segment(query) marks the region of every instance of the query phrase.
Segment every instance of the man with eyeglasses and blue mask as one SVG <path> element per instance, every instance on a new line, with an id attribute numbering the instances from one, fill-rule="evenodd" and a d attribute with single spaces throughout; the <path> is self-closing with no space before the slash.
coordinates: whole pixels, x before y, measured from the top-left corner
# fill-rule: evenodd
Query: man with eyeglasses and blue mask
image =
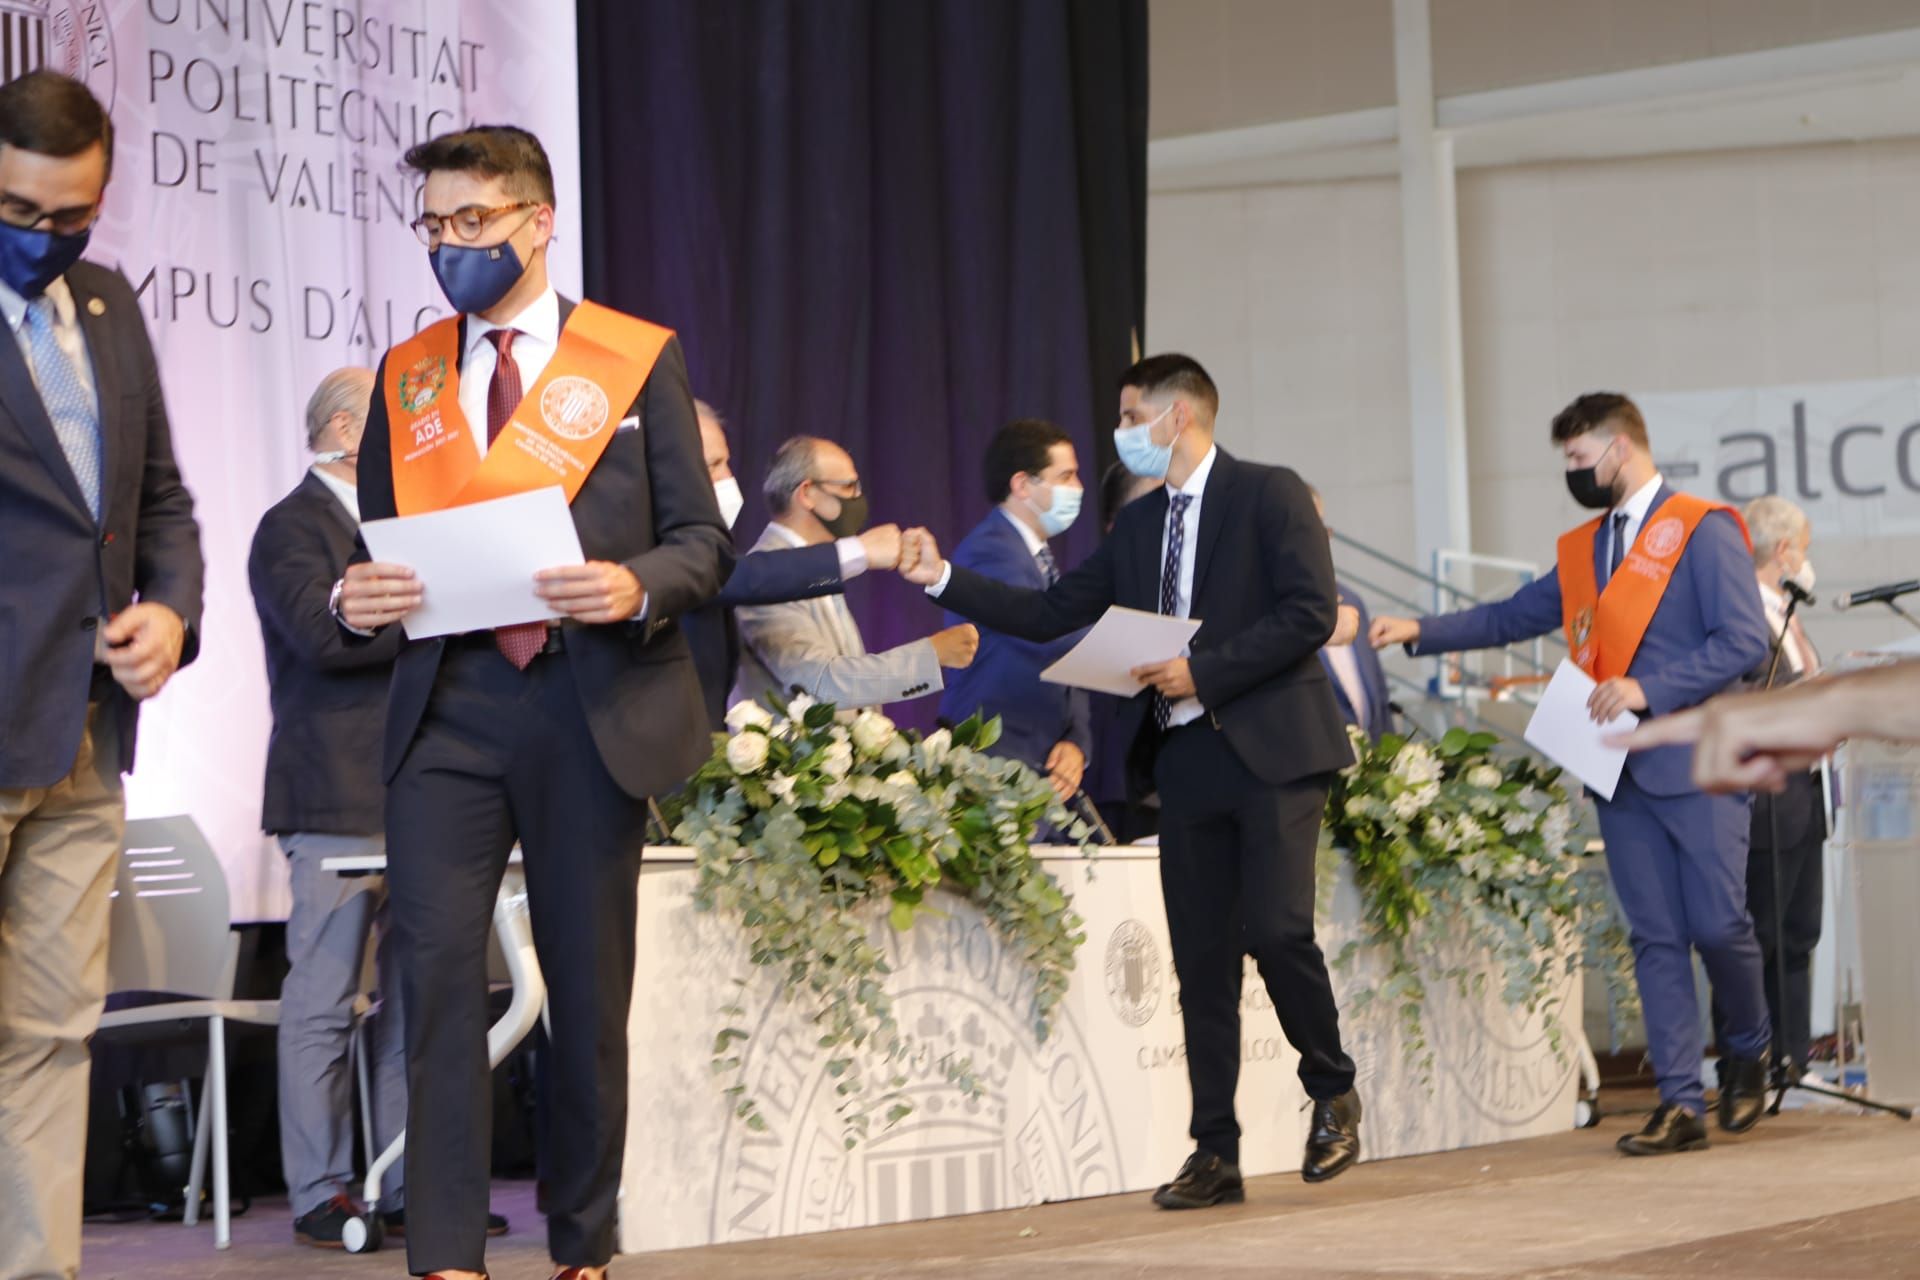
<path id="1" fill-rule="evenodd" d="M 110 900 L 125 827 L 122 774 L 132 769 L 138 708 L 197 652 L 204 568 L 191 496 L 180 481 L 155 359 L 135 294 L 119 271 L 81 260 L 102 202 L 112 160 L 112 126 L 84 84 L 39 70 L 0 87 L 0 307 L 8 335 L 0 343 L 0 625 L 0 1170 L 0 1276 L 74 1276 L 78 1271 L 90 1056 L 87 1045 L 105 1002 Z"/>
<path id="2" fill-rule="evenodd" d="M 1241 461 L 1214 444 L 1218 389 L 1197 361 L 1171 353 L 1141 360 L 1120 376 L 1119 459 L 1138 475 L 1164 477 L 1166 486 L 1123 507 L 1111 534 L 1091 557 L 1044 590 L 1007 585 L 943 560 L 927 530 L 908 531 L 901 572 L 958 615 L 1029 641 L 1050 641 L 1094 622 L 1113 605 L 1202 621 L 1186 653 L 1144 662 L 1131 672 L 1143 688 L 1121 709 L 1115 740 L 1129 743 L 1130 791 L 1160 795 L 1160 874 L 1182 1010 L 1196 1150 L 1153 1200 L 1167 1210 L 1200 1208 L 1244 1200 L 1235 1099 L 1242 1051 L 1240 1006 L 1244 957 L 1253 954 L 1287 1039 L 1300 1054 L 1299 1075 L 1313 1106 L 1301 1172 L 1309 1183 L 1335 1178 L 1359 1159 L 1361 1110 L 1353 1062 L 1343 1049 L 1330 977 L 1314 931 L 1316 849 L 1331 776 L 1354 758 L 1319 651 L 1336 634 L 1337 608 L 1329 540 L 1305 484 L 1293 470 Z"/>
<path id="3" fill-rule="evenodd" d="M 1042 590 L 1059 579 L 1060 569 L 1049 541 L 1069 529 L 1079 514 L 1083 495 L 1075 450 L 1067 434 L 1051 422 L 1023 418 L 1001 428 L 988 444 L 983 463 L 984 492 L 994 509 L 953 548 L 954 563 L 1004 583 Z M 974 663 L 950 676 L 940 704 L 940 718 L 955 725 L 974 715 L 1001 718 L 1002 731 L 990 754 L 1019 759 L 1048 777 L 1063 804 L 1079 793 L 1091 750 L 1090 706 L 1087 691 L 1042 681 L 1039 674 L 1075 644 L 1075 635 L 1040 644 L 994 630 L 982 630 Z M 964 620 L 950 613 L 949 625 Z"/>
<path id="4" fill-rule="evenodd" d="M 706 718 L 692 656 L 677 620 L 717 594 L 733 563 L 731 540 L 706 472 L 682 351 L 672 332 L 602 306 L 559 298 L 546 276 L 556 193 L 541 143 L 519 128 L 483 125 L 414 146 L 405 162 L 425 179 L 416 230 L 456 316 L 432 325 L 383 356 L 359 457 L 358 498 L 363 520 L 408 515 L 558 484 L 565 494 L 587 563 L 539 572 L 533 587 L 562 620 L 403 643 L 396 656 L 384 741 L 389 910 L 402 962 L 409 1103 L 406 1239 L 411 1271 L 462 1280 L 484 1276 L 491 1109 L 485 952 L 494 900 L 515 841 L 522 846 L 534 943 L 547 984 L 551 1050 L 546 1059 L 545 1203 L 556 1276 L 598 1280 L 613 1252 L 628 1089 L 626 1031 L 636 947 L 636 892 L 648 798 L 677 789 L 708 754 Z M 341 627 L 366 638 L 402 622 L 431 589 L 403 565 L 353 563 L 333 594 Z"/>

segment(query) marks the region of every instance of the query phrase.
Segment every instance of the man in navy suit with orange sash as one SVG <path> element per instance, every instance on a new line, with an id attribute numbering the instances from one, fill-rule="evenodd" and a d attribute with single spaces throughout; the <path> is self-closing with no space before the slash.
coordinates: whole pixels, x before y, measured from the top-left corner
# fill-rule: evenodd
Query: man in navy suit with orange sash
<path id="1" fill-rule="evenodd" d="M 564 490 L 587 563 L 540 572 L 534 588 L 562 618 L 404 644 L 396 658 L 384 739 L 389 905 L 403 972 L 409 1088 L 407 1244 L 411 1270 L 452 1280 L 483 1277 L 490 1153 L 486 980 L 487 923 L 513 844 L 522 846 L 533 936 L 549 995 L 546 1184 L 550 1250 L 561 1278 L 599 1280 L 611 1255 L 627 1108 L 626 1025 L 635 958 L 636 888 L 647 798 L 677 788 L 708 753 L 707 718 L 680 618 L 717 594 L 732 564 L 731 542 L 706 473 L 683 357 L 671 331 L 591 303 L 560 299 L 546 277 L 555 196 L 548 158 L 535 137 L 512 127 L 479 127 L 429 140 L 408 152 L 407 163 L 425 178 L 417 230 L 456 315 L 388 351 L 360 449 L 359 500 L 364 519 L 409 515 L 554 485 Z M 336 588 L 334 611 L 346 629 L 367 636 L 400 622 L 423 600 L 423 585 L 406 566 L 358 562 Z"/>
<path id="2" fill-rule="evenodd" d="M 1503 601 L 1435 618 L 1376 618 L 1370 636 L 1376 647 L 1403 642 L 1417 656 L 1506 645 L 1564 628 L 1574 661 L 1598 681 L 1589 710 L 1602 723 L 1624 711 L 1662 715 L 1696 705 L 1737 683 L 1767 659 L 1770 645 L 1744 523 L 1733 509 L 1673 491 L 1652 462 L 1645 423 L 1627 396 L 1596 392 L 1577 399 L 1553 420 L 1552 441 L 1564 451 L 1568 486 L 1577 502 L 1607 513 L 1561 536 L 1555 570 Z M 1731 1064 L 1719 1101 L 1719 1124 L 1732 1133 L 1752 1128 L 1762 1114 L 1770 1033 L 1758 945 L 1745 902 L 1750 797 L 1706 795 L 1693 783 L 1689 751 L 1678 746 L 1630 756 L 1612 801 L 1596 800 L 1611 876 L 1632 933 L 1636 972 L 1662 1102 L 1645 1128 L 1618 1143 L 1626 1154 L 1651 1156 L 1707 1146 L 1700 1064 L 1704 1046 L 1690 954 L 1698 950 L 1725 1015 Z"/>

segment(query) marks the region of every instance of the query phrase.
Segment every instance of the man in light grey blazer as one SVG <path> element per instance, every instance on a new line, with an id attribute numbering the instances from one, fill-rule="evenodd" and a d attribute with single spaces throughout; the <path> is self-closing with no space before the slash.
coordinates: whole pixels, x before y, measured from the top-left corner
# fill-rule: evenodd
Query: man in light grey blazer
<path id="1" fill-rule="evenodd" d="M 786 696 L 797 692 L 846 708 L 873 706 L 937 693 L 943 688 L 941 668 L 960 669 L 971 663 L 978 644 L 977 630 L 969 624 L 947 628 L 923 639 L 876 654 L 869 654 L 842 592 L 805 600 L 737 608 L 742 654 L 732 701 L 757 700 L 770 690 Z M 762 489 L 774 519 L 751 550 L 757 552 L 818 545 L 858 534 L 869 512 L 853 460 L 842 447 L 820 438 L 801 436 L 786 441 L 775 455 Z"/>

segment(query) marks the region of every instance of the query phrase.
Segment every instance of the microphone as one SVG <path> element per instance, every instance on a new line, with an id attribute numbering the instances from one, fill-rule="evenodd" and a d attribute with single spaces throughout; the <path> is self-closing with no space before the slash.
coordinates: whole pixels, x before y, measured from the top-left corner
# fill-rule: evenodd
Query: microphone
<path id="1" fill-rule="evenodd" d="M 1834 609 L 1844 611 L 1859 605 L 1871 603 L 1889 603 L 1898 598 L 1920 591 L 1920 581 L 1908 581 L 1883 585 L 1842 596 L 1834 601 Z"/>
<path id="2" fill-rule="evenodd" d="M 1807 590 L 1797 581 L 1790 577 L 1783 577 L 1780 582 L 1780 589 L 1801 607 L 1812 607 L 1818 602 L 1815 595 Z"/>

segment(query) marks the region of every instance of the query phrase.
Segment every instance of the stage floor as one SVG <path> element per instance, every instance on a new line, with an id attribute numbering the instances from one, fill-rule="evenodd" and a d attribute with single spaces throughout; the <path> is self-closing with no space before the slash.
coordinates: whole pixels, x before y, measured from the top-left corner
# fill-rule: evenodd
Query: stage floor
<path id="1" fill-rule="evenodd" d="M 1142 1194 L 964 1218 L 616 1259 L 615 1280 L 735 1277 L 925 1277 L 1298 1276 L 1326 1280 L 1370 1280 L 1377 1277 L 1610 1277 L 1620 1280 L 1719 1276 L 1777 1280 L 1815 1275 L 1854 1280 L 1920 1277 L 1920 1126 L 1886 1118 L 1812 1110 L 1787 1113 L 1744 1138 L 1721 1138 L 1709 1152 L 1638 1162 L 1614 1156 L 1612 1140 L 1639 1121 L 1622 1115 L 1599 1128 L 1479 1149 L 1363 1165 L 1324 1188 L 1282 1176 L 1253 1180 L 1246 1205 L 1183 1215 L 1154 1210 Z M 285 1274 L 313 1280 L 403 1276 L 405 1255 L 396 1247 L 361 1258 L 294 1246 L 284 1203 L 268 1200 L 234 1222 L 235 1248 L 221 1255 L 211 1249 L 211 1229 L 149 1224 L 87 1226 L 83 1274 L 95 1280 L 176 1280 Z M 489 1252 L 493 1280 L 545 1280 L 544 1229 L 533 1212 L 531 1183 L 497 1183 L 493 1202 L 515 1225 Z"/>

